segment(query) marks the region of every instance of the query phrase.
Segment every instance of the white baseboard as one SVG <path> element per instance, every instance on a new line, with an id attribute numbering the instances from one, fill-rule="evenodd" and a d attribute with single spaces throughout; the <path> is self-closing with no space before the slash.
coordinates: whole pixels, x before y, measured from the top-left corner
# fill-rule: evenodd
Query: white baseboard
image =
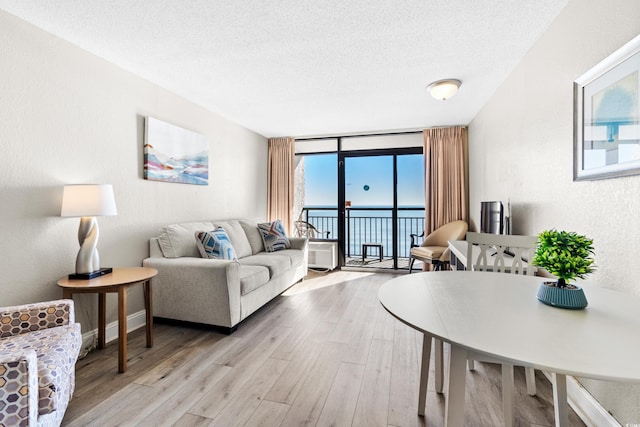
<path id="1" fill-rule="evenodd" d="M 145 326 L 146 324 L 146 313 L 144 309 L 140 311 L 127 316 L 127 333 L 131 332 Z M 82 335 L 84 354 L 92 349 L 96 347 L 98 330 L 96 329 L 86 332 Z M 118 337 L 118 322 L 114 321 L 106 325 L 106 331 L 105 338 L 107 343 L 117 339 Z"/>
<path id="2" fill-rule="evenodd" d="M 587 391 L 573 376 L 566 376 L 567 384 L 567 396 L 569 405 L 588 427 L 621 427 L 621 424 Z M 549 381 L 552 381 L 551 376 L 548 372 L 543 372 Z"/>

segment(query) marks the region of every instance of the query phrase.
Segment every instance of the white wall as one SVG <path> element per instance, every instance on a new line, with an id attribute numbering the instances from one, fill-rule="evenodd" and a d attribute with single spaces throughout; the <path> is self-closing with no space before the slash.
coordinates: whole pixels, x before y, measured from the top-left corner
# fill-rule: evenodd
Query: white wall
<path id="1" fill-rule="evenodd" d="M 0 307 L 62 297 L 56 280 L 73 271 L 78 248 L 77 233 L 79 218 L 59 218 L 63 184 L 75 183 L 113 183 L 118 216 L 98 218 L 100 233 L 99 248 L 102 266 L 139 266 L 148 253 L 148 240 L 163 225 L 175 222 L 233 217 L 266 217 L 267 142 L 265 138 L 226 120 L 12 16 L 0 11 L 0 138 L 2 166 L 0 170 L 0 232 L 2 251 L 0 258 Z M 210 146 L 209 186 L 200 186 L 147 181 L 142 179 L 144 116 L 150 115 L 200 133 L 208 139 Z M 97 327 L 95 296 L 76 296 L 76 310 L 84 331 Z M 143 309 L 141 289 L 130 290 L 129 314 Z M 115 319 L 115 300 L 108 301 L 108 320 Z"/>
<path id="2" fill-rule="evenodd" d="M 479 222 L 480 202 L 484 200 L 512 200 L 513 234 L 535 234 L 548 228 L 572 230 L 594 238 L 597 271 L 585 282 L 586 286 L 600 286 L 640 295 L 640 259 L 637 255 L 640 242 L 640 176 L 594 181 L 572 182 L 573 144 L 573 81 L 607 56 L 640 33 L 640 3 L 636 0 L 570 0 L 565 9 L 473 121 L 469 127 L 470 213 L 472 225 L 477 229 Z M 581 380 L 590 392 L 623 424 L 640 422 L 640 386 Z"/>

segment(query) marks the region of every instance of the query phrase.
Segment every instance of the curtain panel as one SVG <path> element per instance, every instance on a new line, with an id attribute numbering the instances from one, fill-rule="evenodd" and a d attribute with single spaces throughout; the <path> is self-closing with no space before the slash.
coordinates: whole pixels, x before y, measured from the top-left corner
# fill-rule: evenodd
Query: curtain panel
<path id="1" fill-rule="evenodd" d="M 291 235 L 293 222 L 294 183 L 295 139 L 291 137 L 284 137 L 280 138 L 269 138 L 268 143 L 268 207 L 267 212 L 270 222 L 279 218 L 282 222 L 288 235 Z"/>
<path id="2" fill-rule="evenodd" d="M 468 222 L 466 154 L 467 148 L 467 127 L 451 127 L 449 128 L 432 128 L 423 130 L 425 170 L 425 190 L 426 194 L 425 203 L 426 212 L 425 225 L 425 236 L 429 234 L 442 225 L 455 220 L 463 220 Z"/>

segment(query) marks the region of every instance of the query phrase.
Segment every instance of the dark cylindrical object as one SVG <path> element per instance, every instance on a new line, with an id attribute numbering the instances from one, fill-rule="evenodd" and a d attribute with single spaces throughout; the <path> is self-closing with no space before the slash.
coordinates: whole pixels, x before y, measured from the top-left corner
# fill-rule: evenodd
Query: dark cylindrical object
<path id="1" fill-rule="evenodd" d="M 503 234 L 504 226 L 504 215 L 502 202 L 498 201 L 492 201 L 488 202 L 481 202 L 481 216 L 480 220 L 481 224 L 481 232 L 495 234 Z"/>

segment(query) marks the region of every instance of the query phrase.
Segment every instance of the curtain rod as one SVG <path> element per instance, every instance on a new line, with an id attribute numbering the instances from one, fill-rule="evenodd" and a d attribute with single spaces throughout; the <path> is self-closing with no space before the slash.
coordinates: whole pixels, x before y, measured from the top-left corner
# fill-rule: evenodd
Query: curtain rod
<path id="1" fill-rule="evenodd" d="M 418 134 L 422 133 L 422 130 L 418 131 L 413 131 L 391 132 L 384 133 L 366 134 L 359 134 L 343 135 L 331 136 L 317 137 L 299 138 L 293 137 L 297 141 L 308 141 L 315 140 L 336 139 L 340 138 L 341 139 L 350 138 L 367 137 L 386 136 L 399 135 Z"/>

